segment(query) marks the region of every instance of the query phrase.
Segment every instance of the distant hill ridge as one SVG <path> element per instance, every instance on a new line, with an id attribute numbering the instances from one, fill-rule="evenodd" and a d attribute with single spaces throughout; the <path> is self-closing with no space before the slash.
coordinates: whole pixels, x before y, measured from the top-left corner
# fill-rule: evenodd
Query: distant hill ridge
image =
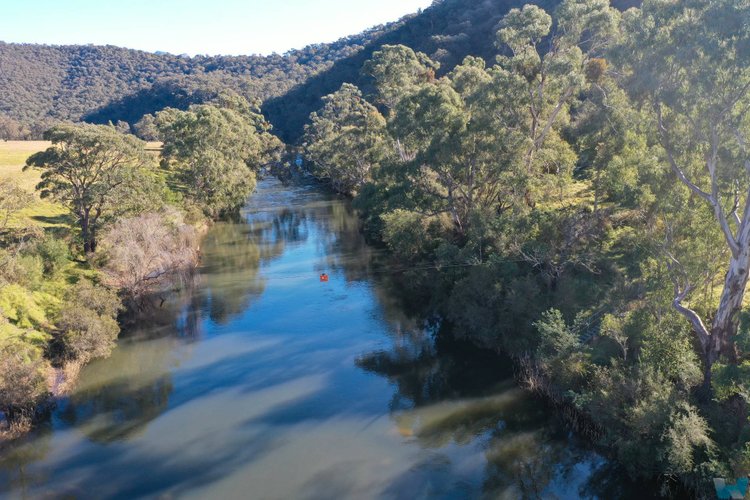
<path id="1" fill-rule="evenodd" d="M 309 113 L 321 107 L 320 98 L 336 90 L 346 81 L 367 88 L 369 82 L 361 73 L 362 64 L 384 44 L 403 44 L 426 53 L 442 63 L 442 71 L 449 71 L 469 53 L 491 60 L 495 55 L 494 37 L 498 22 L 512 8 L 533 3 L 551 11 L 561 0 L 437 0 L 427 9 L 399 20 L 331 43 L 313 45 L 281 55 L 259 56 L 204 56 L 188 57 L 107 46 L 64 46 L 0 43 L 0 116 L 27 123 L 49 120 L 82 120 L 97 123 L 124 121 L 133 124 L 143 116 L 168 106 L 184 108 L 192 103 L 201 102 L 221 88 L 229 87 L 248 97 L 256 97 L 265 101 L 264 112 L 282 138 L 290 142 L 298 139 Z M 619 0 L 612 3 L 622 9 L 640 4 L 639 0 Z"/>

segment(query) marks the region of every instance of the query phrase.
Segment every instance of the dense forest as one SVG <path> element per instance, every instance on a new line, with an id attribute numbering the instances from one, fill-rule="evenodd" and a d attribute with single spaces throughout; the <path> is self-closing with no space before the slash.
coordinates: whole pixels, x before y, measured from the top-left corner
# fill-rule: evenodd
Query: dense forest
<path id="1" fill-rule="evenodd" d="M 742 1 L 649 1 L 623 13 L 604 0 L 566 0 L 549 13 L 534 4 L 511 10 L 501 19 L 494 41 L 495 58 L 469 56 L 446 72 L 440 61 L 404 45 L 384 45 L 362 67 L 375 86 L 372 93 L 347 82 L 324 99 L 322 108 L 311 115 L 302 141 L 310 172 L 355 200 L 369 235 L 388 246 L 397 262 L 414 267 L 404 275 L 403 285 L 456 325 L 463 335 L 513 355 L 527 385 L 568 410 L 575 425 L 619 459 L 633 476 L 659 477 L 664 495 L 680 483 L 697 496 L 713 495 L 711 478 L 746 476 L 749 462 L 747 318 L 745 294 L 750 266 L 750 114 L 750 4 Z"/>
<path id="2" fill-rule="evenodd" d="M 152 114 L 166 107 L 182 108 L 214 98 L 218 90 L 230 89 L 250 100 L 259 99 L 265 102 L 264 112 L 282 138 L 289 142 L 299 138 L 308 115 L 320 106 L 320 98 L 334 91 L 345 81 L 369 88 L 360 68 L 373 52 L 385 44 L 403 44 L 428 54 L 447 71 L 469 54 L 491 59 L 494 51 L 487 41 L 493 38 L 496 24 L 509 9 L 524 4 L 519 0 L 440 0 L 421 12 L 330 44 L 317 44 L 281 55 L 261 56 L 200 56 L 192 57 L 151 53 L 108 46 L 52 46 L 0 43 L 0 138 L 39 138 L 44 130 L 57 121 L 84 121 L 101 124 L 123 122 L 133 125 L 145 114 Z M 538 1 L 544 8 L 555 5 L 557 0 Z M 617 4 L 623 8 L 639 2 L 622 0 Z"/>
<path id="3" fill-rule="evenodd" d="M 418 14 L 330 46 L 318 46 L 272 58 L 180 58 L 107 48 L 73 48 L 2 45 L 3 66 L 24 52 L 39 73 L 29 85 L 3 71 L 0 89 L 7 127 L 54 120 L 111 121 L 116 125 L 60 124 L 44 132 L 52 147 L 31 157 L 26 165 L 43 173 L 37 190 L 69 208 L 68 229 L 61 235 L 31 234 L 8 223 L 26 196 L 10 183 L 0 184 L 2 283 L 0 337 L 13 356 L 4 358 L 6 398 L 0 410 L 18 421 L 28 420 L 45 394 L 44 370 L 108 353 L 123 309 L 138 312 L 149 295 L 178 286 L 197 257 L 188 250 L 200 225 L 236 212 L 253 189 L 256 173 L 268 165 L 286 165 L 280 136 L 304 157 L 303 169 L 354 201 L 368 237 L 388 248 L 409 296 L 426 303 L 465 337 L 513 356 L 525 385 L 563 408 L 576 428 L 625 466 L 633 477 L 658 478 L 665 496 L 683 487 L 698 497 L 712 494 L 712 477 L 740 477 L 750 472 L 750 425 L 748 418 L 750 323 L 745 298 L 750 269 L 750 4 L 743 0 L 648 0 L 639 8 L 603 0 L 521 2 L 445 0 Z M 128 132 L 131 124 L 139 135 L 164 141 L 158 158 Z M 85 70 L 88 51 L 100 58 L 101 73 Z M 105 84 L 105 74 L 122 78 Z"/>

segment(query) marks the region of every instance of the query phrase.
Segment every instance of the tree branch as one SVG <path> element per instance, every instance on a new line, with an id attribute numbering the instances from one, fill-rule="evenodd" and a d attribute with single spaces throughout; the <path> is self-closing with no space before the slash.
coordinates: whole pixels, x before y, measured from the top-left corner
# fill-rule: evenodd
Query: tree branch
<path id="1" fill-rule="evenodd" d="M 711 195 L 701 189 L 689 179 L 687 177 L 683 171 L 677 164 L 673 153 L 673 149 L 669 140 L 667 137 L 667 130 L 664 124 L 660 106 L 655 105 L 662 146 L 666 151 L 671 168 L 681 181 L 693 192 L 706 201 L 711 202 Z"/>

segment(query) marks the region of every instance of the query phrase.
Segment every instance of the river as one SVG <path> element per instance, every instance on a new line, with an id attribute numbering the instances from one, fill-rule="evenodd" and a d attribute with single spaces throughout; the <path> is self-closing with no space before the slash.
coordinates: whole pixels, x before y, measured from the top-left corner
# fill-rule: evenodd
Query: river
<path id="1" fill-rule="evenodd" d="M 623 480 L 616 468 L 565 430 L 550 408 L 515 386 L 509 360 L 453 338 L 435 324 L 404 308 L 381 251 L 368 246 L 360 234 L 357 217 L 347 202 L 307 185 L 288 187 L 267 178 L 242 212 L 242 222 L 216 224 L 203 241 L 203 263 L 194 287 L 167 302 L 158 318 L 124 335 L 110 358 L 93 362 L 83 370 L 75 392 L 59 402 L 48 420 L 25 439 L 0 454 L 0 498 L 353 498 L 628 498 L 639 489 Z M 321 283 L 319 275 L 325 272 L 331 280 Z"/>

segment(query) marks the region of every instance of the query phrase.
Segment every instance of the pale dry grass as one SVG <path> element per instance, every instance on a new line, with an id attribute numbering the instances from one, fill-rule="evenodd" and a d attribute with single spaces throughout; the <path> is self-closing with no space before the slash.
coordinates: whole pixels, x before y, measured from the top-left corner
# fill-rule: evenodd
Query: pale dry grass
<path id="1" fill-rule="evenodd" d="M 71 360 L 66 362 L 63 366 L 58 368 L 50 367 L 47 371 L 47 384 L 51 395 L 55 398 L 63 397 L 69 395 L 74 389 L 79 376 L 80 372 L 84 365 L 83 360 Z"/>
<path id="2" fill-rule="evenodd" d="M 39 181 L 39 172 L 31 169 L 25 172 L 22 169 L 28 157 L 35 153 L 46 149 L 51 143 L 44 141 L 0 141 L 0 178 L 12 178 L 23 188 L 32 193 L 36 185 Z"/>
<path id="3" fill-rule="evenodd" d="M 26 434 L 32 429 L 32 424 L 30 420 L 23 420 L 19 422 L 10 423 L 3 419 L 0 423 L 0 450 L 2 450 L 4 445 L 13 442 Z"/>
<path id="4" fill-rule="evenodd" d="M 27 208 L 21 211 L 18 218 L 12 224 L 17 225 L 34 225 L 42 227 L 51 227 L 63 225 L 60 219 L 66 215 L 67 211 L 63 206 L 47 200 L 42 200 L 34 190 L 40 179 L 39 171 L 32 169 L 23 172 L 26 159 L 33 154 L 49 147 L 52 143 L 45 141 L 0 141 L 0 178 L 7 178 L 13 180 L 23 189 L 35 195 L 35 202 Z"/>

